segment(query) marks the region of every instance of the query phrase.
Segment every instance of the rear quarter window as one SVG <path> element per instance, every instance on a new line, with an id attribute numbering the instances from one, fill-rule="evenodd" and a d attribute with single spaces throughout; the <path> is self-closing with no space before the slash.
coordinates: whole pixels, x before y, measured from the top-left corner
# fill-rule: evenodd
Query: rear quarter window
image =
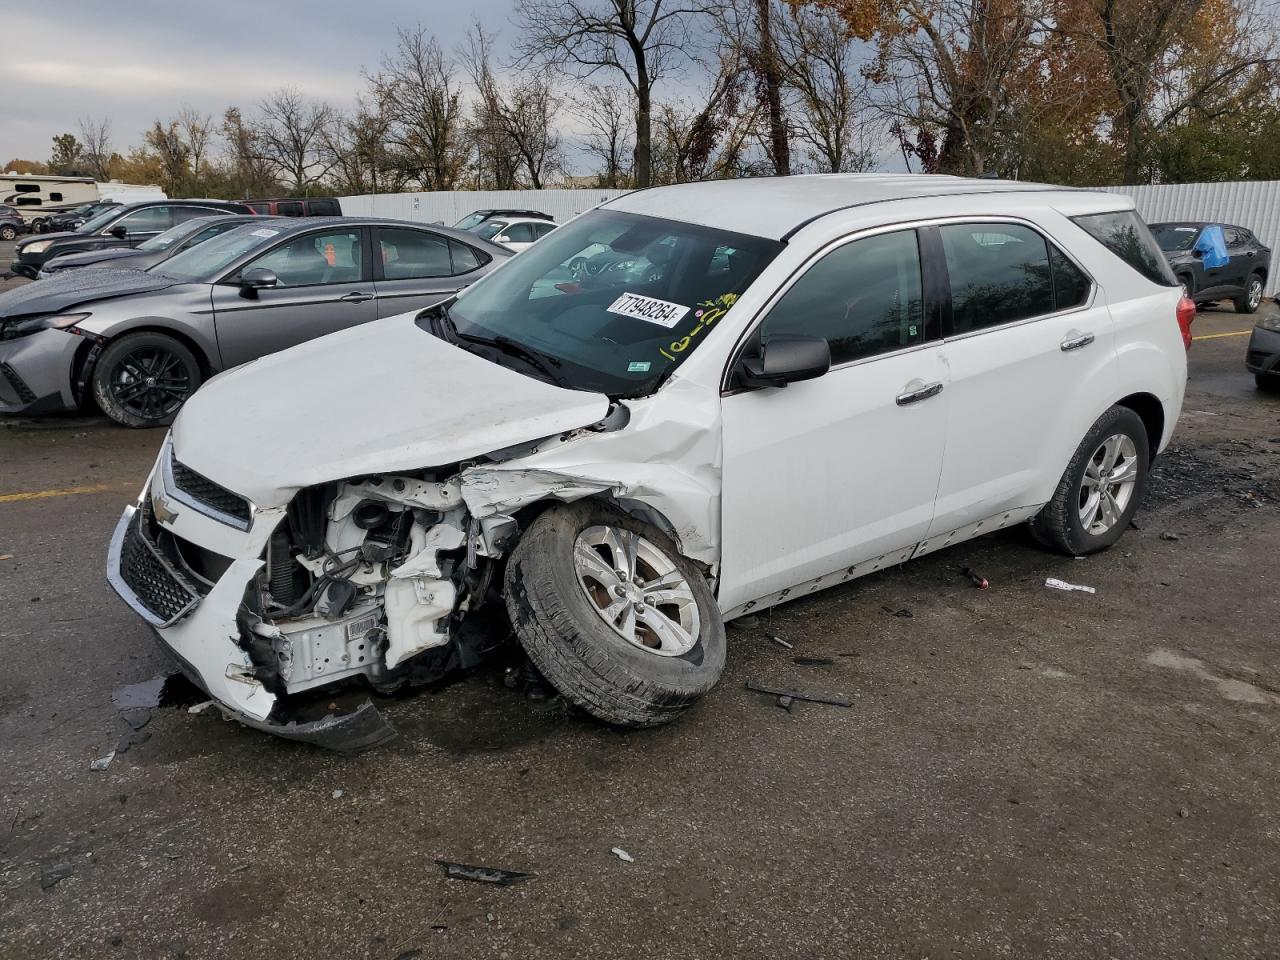
<path id="1" fill-rule="evenodd" d="M 1144 222 L 1134 211 L 1120 211 L 1073 217 L 1074 222 L 1147 279 L 1164 286 L 1179 286 L 1161 250 Z"/>

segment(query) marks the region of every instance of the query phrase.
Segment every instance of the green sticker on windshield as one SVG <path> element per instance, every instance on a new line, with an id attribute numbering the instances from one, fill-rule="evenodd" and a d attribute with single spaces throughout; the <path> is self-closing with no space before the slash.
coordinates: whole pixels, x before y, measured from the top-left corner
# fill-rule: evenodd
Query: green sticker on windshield
<path id="1" fill-rule="evenodd" d="M 629 363 L 627 372 L 631 373 L 642 372 L 649 372 L 651 365 L 650 361 L 633 361 Z"/>

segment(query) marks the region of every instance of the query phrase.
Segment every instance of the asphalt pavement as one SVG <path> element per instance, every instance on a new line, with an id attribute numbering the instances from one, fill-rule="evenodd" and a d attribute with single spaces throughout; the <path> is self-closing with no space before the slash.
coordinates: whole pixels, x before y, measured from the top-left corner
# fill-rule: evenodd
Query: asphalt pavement
<path id="1" fill-rule="evenodd" d="M 1280 939 L 1280 667 L 1275 556 L 1280 555 L 1280 396 L 1258 393 L 1242 362 L 1250 320 L 1225 307 L 1200 313 L 1185 412 L 1172 448 L 1158 463 L 1147 506 L 1115 549 L 1084 561 L 1045 554 L 1017 530 L 983 538 L 731 625 L 729 663 L 721 684 L 682 721 L 654 731 L 623 732 L 506 688 L 496 667 L 384 705 L 399 739 L 354 758 L 273 739 L 191 706 L 190 692 L 170 682 L 164 707 L 127 710 L 172 670 L 145 627 L 105 585 L 105 547 L 116 518 L 141 484 L 163 434 L 119 429 L 92 414 L 0 425 L 0 928 L 2 960 L 65 958 L 760 957 L 1275 957 Z M 748 680 L 848 696 L 851 708 L 798 703 L 790 713 L 745 687 Z M 535 875 L 509 887 L 445 878 L 438 858 Z M 1046 576 L 1096 587 L 1094 595 L 1045 589 Z M 980 591 L 960 572 L 967 566 L 991 582 Z"/>

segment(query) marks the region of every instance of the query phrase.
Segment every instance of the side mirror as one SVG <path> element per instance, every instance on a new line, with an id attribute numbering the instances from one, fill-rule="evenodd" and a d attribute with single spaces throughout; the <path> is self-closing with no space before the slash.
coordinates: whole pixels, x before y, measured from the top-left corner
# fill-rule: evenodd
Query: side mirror
<path id="1" fill-rule="evenodd" d="M 1196 259 L 1203 259 L 1204 254 L 1204 250 L 1196 248 L 1191 251 L 1191 255 Z"/>
<path id="2" fill-rule="evenodd" d="M 749 388 L 770 387 L 783 387 L 790 383 L 817 378 L 828 372 L 831 362 L 829 345 L 824 337 L 775 337 L 762 347 L 760 357 L 743 357 L 738 364 L 737 379 L 740 384 Z"/>
<path id="3" fill-rule="evenodd" d="M 253 268 L 243 272 L 239 279 L 239 285 L 241 289 L 241 296 L 247 299 L 256 299 L 258 290 L 277 286 L 278 279 L 274 272 L 265 268 Z"/>
<path id="4" fill-rule="evenodd" d="M 119 239 L 127 239 L 128 235 L 127 229 L 121 225 L 115 225 L 109 232 L 110 235 Z"/>

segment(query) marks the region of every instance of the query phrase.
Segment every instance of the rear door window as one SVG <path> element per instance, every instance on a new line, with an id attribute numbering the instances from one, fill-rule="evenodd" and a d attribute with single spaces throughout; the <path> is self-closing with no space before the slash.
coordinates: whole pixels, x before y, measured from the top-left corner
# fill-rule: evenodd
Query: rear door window
<path id="1" fill-rule="evenodd" d="M 391 228 L 379 228 L 378 249 L 382 258 L 383 277 L 388 280 L 447 277 L 454 274 L 448 241 L 444 238 L 425 231 Z"/>
<path id="2" fill-rule="evenodd" d="M 531 225 L 527 223 L 517 223 L 511 225 L 505 232 L 506 239 L 510 242 L 519 243 L 531 243 L 536 239 Z"/>
<path id="3" fill-rule="evenodd" d="M 122 226 L 130 235 L 142 233 L 158 233 L 168 229 L 173 225 L 172 207 L 166 205 L 143 208 L 127 215 L 115 223 L 111 227 Z"/>
<path id="4" fill-rule="evenodd" d="M 1175 287 L 1179 285 L 1158 245 L 1146 225 L 1134 210 L 1073 217 L 1073 221 L 1144 277 L 1160 285 Z"/>
<path id="5" fill-rule="evenodd" d="M 325 198 L 313 200 L 309 202 L 309 214 L 312 216 L 334 216 L 339 215 L 339 209 L 337 204 L 334 200 Z"/>
<path id="6" fill-rule="evenodd" d="M 304 209 L 303 204 L 299 201 L 282 201 L 276 204 L 277 210 L 277 215 L 287 217 L 300 217 L 304 215 Z"/>
<path id="7" fill-rule="evenodd" d="M 451 239 L 449 244 L 454 275 L 466 273 L 479 268 L 490 261 L 488 255 L 480 253 L 468 245 Z"/>
<path id="8" fill-rule="evenodd" d="M 1053 312 L 1054 298 L 1047 244 L 1042 236 L 1029 228 L 1013 224 L 981 223 L 940 226 L 939 230 L 944 248 L 952 296 L 952 334 L 960 334 Z"/>

